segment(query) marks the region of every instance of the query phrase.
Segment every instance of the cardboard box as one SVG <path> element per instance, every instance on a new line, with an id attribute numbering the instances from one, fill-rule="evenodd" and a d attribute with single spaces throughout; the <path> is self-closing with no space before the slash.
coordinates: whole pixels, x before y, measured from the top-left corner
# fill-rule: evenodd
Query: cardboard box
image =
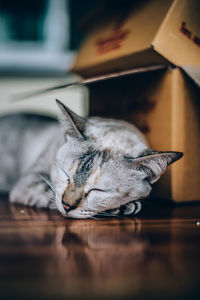
<path id="1" fill-rule="evenodd" d="M 153 196 L 168 200 L 172 199 L 177 202 L 200 200 L 200 159 L 199 155 L 200 149 L 200 90 L 179 68 L 168 68 L 163 70 L 139 72 L 132 75 L 116 77 L 113 79 L 97 82 L 89 85 L 90 95 L 90 115 L 97 115 L 105 117 L 112 117 L 126 120 L 136 125 L 145 135 L 151 147 L 156 150 L 171 151 L 180 151 L 184 152 L 184 157 L 178 162 L 172 165 L 168 170 L 154 186 L 153 192 Z"/>
<path id="2" fill-rule="evenodd" d="M 125 70 L 143 66 L 148 66 L 162 63 L 166 64 L 171 63 L 177 66 L 188 66 L 193 67 L 200 66 L 200 20 L 199 16 L 200 6 L 200 1 L 192 0 L 146 0 L 133 2 L 131 7 L 126 7 L 107 21 L 95 24 L 82 46 L 78 54 L 73 70 L 85 77 L 112 72 Z M 188 68 L 187 72 L 191 72 Z"/>
<path id="3" fill-rule="evenodd" d="M 146 136 L 152 149 L 168 151 L 184 151 L 184 157 L 178 162 L 170 167 L 158 182 L 154 185 L 153 196 L 178 202 L 200 200 L 200 160 L 199 156 L 200 148 L 200 45 L 200 20 L 199 16 L 200 2 L 193 0 L 150 0 L 135 3 L 132 9 L 129 8 L 127 12 L 116 16 L 104 24 L 95 26 L 88 36 L 79 53 L 73 70 L 82 75 L 89 84 L 90 94 L 90 114 L 124 119 L 137 125 Z"/>

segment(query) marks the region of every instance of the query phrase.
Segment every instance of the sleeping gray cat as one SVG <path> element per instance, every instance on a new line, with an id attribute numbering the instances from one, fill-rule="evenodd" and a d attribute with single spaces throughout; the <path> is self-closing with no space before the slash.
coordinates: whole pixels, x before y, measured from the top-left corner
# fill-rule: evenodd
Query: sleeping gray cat
<path id="1" fill-rule="evenodd" d="M 57 104 L 61 110 L 61 127 L 56 121 L 39 116 L 11 115 L 0 118 L 0 190 L 10 190 L 10 202 L 19 203 L 32 206 L 56 208 L 66 217 L 77 218 L 92 218 L 96 215 L 115 215 L 121 213 L 126 215 L 139 213 L 141 206 L 141 200 L 149 195 L 151 191 L 151 185 L 158 180 L 167 167 L 169 165 L 182 157 L 182 152 L 160 152 L 149 149 L 147 143 L 141 133 L 132 125 L 123 121 L 94 117 L 85 119 L 77 115 L 58 100 Z"/>

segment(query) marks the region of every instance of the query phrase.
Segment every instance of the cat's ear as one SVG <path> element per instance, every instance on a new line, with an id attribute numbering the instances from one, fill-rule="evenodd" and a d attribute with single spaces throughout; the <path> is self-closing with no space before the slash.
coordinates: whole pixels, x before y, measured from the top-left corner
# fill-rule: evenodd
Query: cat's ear
<path id="1" fill-rule="evenodd" d="M 127 162 L 128 160 L 131 165 L 132 163 L 131 167 L 144 172 L 146 175 L 146 177 L 149 181 L 152 184 L 157 181 L 169 165 L 178 160 L 183 156 L 183 152 L 164 152 L 152 151 L 148 151 L 148 154 L 138 158 L 134 159 L 126 158 Z"/>
<path id="2" fill-rule="evenodd" d="M 85 139 L 84 132 L 86 124 L 86 119 L 82 118 L 72 111 L 67 107 L 60 101 L 57 99 L 56 98 L 56 102 L 61 111 L 60 122 L 66 131 L 67 135 L 69 135 L 73 137 L 81 139 Z"/>

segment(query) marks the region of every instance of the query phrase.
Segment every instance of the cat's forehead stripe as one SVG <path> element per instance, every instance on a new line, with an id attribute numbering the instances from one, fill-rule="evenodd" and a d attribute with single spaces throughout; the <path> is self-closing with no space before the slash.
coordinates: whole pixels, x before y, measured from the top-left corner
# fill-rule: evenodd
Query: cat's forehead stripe
<path id="1" fill-rule="evenodd" d="M 104 162 L 107 155 L 106 155 L 105 151 L 100 152 L 102 151 L 92 150 L 94 151 L 89 151 L 83 154 L 79 159 L 80 161 L 76 172 L 74 178 L 74 182 L 77 187 L 83 186 L 94 169 L 96 165 L 95 163 L 95 159 L 100 158 L 101 158 L 101 163 L 103 163 Z"/>

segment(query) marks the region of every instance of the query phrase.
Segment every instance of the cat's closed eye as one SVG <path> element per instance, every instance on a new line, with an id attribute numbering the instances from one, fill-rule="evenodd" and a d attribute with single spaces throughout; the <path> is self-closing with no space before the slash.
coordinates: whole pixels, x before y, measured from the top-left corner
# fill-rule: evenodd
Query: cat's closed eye
<path id="1" fill-rule="evenodd" d="M 85 195 L 86 198 L 91 192 L 99 191 L 97 192 L 107 192 L 107 190 L 105 190 L 97 188 L 92 188 L 94 189 L 90 189 Z"/>

